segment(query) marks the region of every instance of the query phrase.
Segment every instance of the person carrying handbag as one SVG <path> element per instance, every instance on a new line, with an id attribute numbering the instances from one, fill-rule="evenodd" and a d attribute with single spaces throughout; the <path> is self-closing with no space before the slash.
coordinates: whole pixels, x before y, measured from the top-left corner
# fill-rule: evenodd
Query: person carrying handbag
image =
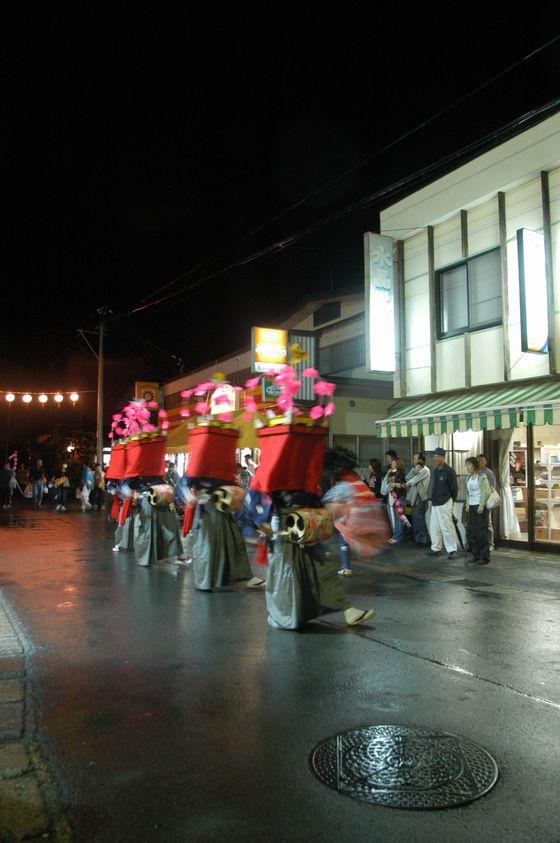
<path id="1" fill-rule="evenodd" d="M 476 458 L 470 457 L 465 462 L 468 474 L 467 485 L 467 498 L 466 505 L 468 518 L 466 527 L 468 547 L 472 556 L 466 561 L 481 565 L 490 563 L 490 552 L 488 530 L 488 515 L 487 504 L 492 492 L 488 477 L 480 469 L 479 464 Z"/>

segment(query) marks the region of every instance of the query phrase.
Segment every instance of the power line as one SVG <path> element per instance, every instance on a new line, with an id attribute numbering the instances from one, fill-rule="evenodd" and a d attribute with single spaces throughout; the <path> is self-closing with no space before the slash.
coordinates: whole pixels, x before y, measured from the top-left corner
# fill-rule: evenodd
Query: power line
<path id="1" fill-rule="evenodd" d="M 128 311 L 127 316 L 139 313 L 165 303 L 177 303 L 190 295 L 204 284 L 214 281 L 233 270 L 249 264 L 267 255 L 276 253 L 285 249 L 302 239 L 330 225 L 340 219 L 365 208 L 377 201 L 384 199 L 392 194 L 401 192 L 423 181 L 432 174 L 458 158 L 461 158 L 487 145 L 495 138 L 541 115 L 558 111 L 560 104 L 560 97 L 523 115 L 505 126 L 445 157 L 341 209 L 287 237 L 198 279 L 185 289 L 170 293 L 146 304 L 140 304 Z"/>
<path id="2" fill-rule="evenodd" d="M 540 53 L 556 42 L 560 40 L 560 32 L 546 42 L 522 57 L 434 114 L 413 127 L 357 163 L 293 203 L 228 246 L 160 287 L 140 300 L 137 307 L 127 312 L 133 313 L 142 308 L 138 307 L 186 278 L 263 230 L 305 204 L 309 201 L 362 168 L 376 158 L 415 134 L 491 85 L 495 82 Z"/>

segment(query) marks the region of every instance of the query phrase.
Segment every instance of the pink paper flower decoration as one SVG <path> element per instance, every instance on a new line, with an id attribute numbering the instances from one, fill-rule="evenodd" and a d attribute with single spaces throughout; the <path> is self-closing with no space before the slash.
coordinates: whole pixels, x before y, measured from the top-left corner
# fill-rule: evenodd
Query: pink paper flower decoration
<path id="1" fill-rule="evenodd" d="M 112 440 L 114 437 L 114 436 L 113 432 L 109 432 L 108 436 L 110 437 L 108 438 Z"/>
<path id="2" fill-rule="evenodd" d="M 311 367 L 307 367 L 302 373 L 302 376 L 308 378 L 316 378 L 319 376 L 319 372 L 315 369 Z"/>
<path id="3" fill-rule="evenodd" d="M 244 389 L 240 386 L 234 386 L 233 388 L 235 392 L 242 392 L 243 390 Z"/>
<path id="4" fill-rule="evenodd" d="M 169 421 L 166 420 L 162 422 L 160 426 L 162 430 L 166 430 L 168 429 L 170 425 Z"/>
<path id="5" fill-rule="evenodd" d="M 292 410 L 292 414 L 295 416 L 297 416 L 302 415 L 302 411 L 299 407 L 295 406 L 294 406 Z"/>
<path id="6" fill-rule="evenodd" d="M 183 418 L 187 418 L 190 417 L 190 411 L 187 409 L 189 408 L 181 408 L 180 412 L 180 416 Z"/>
<path id="7" fill-rule="evenodd" d="M 284 384 L 295 378 L 294 368 L 290 366 L 286 366 L 281 372 L 276 375 L 274 379 L 275 383 L 280 384 Z"/>
<path id="8" fill-rule="evenodd" d="M 154 425 L 150 424 L 145 424 L 143 427 L 143 432 L 147 433 L 151 433 L 156 431 Z"/>
<path id="9" fill-rule="evenodd" d="M 207 410 L 207 406 L 205 402 L 197 402 L 196 406 L 195 404 L 195 409 L 196 413 L 201 414 L 205 414 Z"/>
<path id="10" fill-rule="evenodd" d="M 287 412 L 292 409 L 293 405 L 293 400 L 290 395 L 285 393 L 280 395 L 276 403 L 279 408 L 284 412 Z"/>
<path id="11" fill-rule="evenodd" d="M 242 419 L 246 421 L 248 421 L 252 420 L 253 416 L 253 415 L 251 412 L 247 411 L 245 411 L 242 416 Z"/>
<path id="12" fill-rule="evenodd" d="M 163 419 L 167 418 L 167 413 L 164 409 L 160 409 L 158 413 L 158 418 Z"/>
<path id="13" fill-rule="evenodd" d="M 310 415 L 311 419 L 316 420 L 322 417 L 324 412 L 323 407 L 320 405 L 316 405 L 312 407 L 310 411 Z"/>
<path id="14" fill-rule="evenodd" d="M 124 433 L 125 432 L 123 428 L 119 427 L 118 426 L 115 430 L 115 431 L 118 436 L 122 436 Z"/>
<path id="15" fill-rule="evenodd" d="M 130 433 L 135 434 L 139 432 L 139 425 L 136 421 L 132 421 L 130 425 Z"/>
<path id="16" fill-rule="evenodd" d="M 334 403 L 330 402 L 324 408 L 324 416 L 326 417 L 334 415 L 336 408 Z"/>
<path id="17" fill-rule="evenodd" d="M 251 378 L 246 381 L 245 384 L 245 388 L 250 389 L 256 388 L 260 382 L 260 377 L 254 377 L 256 378 Z"/>
<path id="18" fill-rule="evenodd" d="M 301 386 L 301 380 L 290 380 L 284 384 L 284 389 L 288 394 L 293 395 L 297 393 Z"/>
<path id="19" fill-rule="evenodd" d="M 143 407 L 138 409 L 137 414 L 137 419 L 141 422 L 143 423 L 149 421 L 150 417 L 150 412 L 145 408 Z"/>
<path id="20" fill-rule="evenodd" d="M 122 414 L 118 413 L 118 414 L 113 415 L 113 421 L 118 422 L 122 420 Z"/>
<path id="21" fill-rule="evenodd" d="M 218 415 L 219 420 L 225 423 L 230 423 L 233 419 L 233 413 L 229 412 L 227 413 L 222 413 Z"/>
<path id="22" fill-rule="evenodd" d="M 257 406 L 255 400 L 252 396 L 246 396 L 244 400 L 244 404 L 245 410 L 251 413 L 257 412 Z"/>
<path id="23" fill-rule="evenodd" d="M 187 390 L 182 390 L 180 394 L 181 398 L 186 399 L 190 398 L 191 397 L 193 393 L 193 389 L 189 389 Z"/>
<path id="24" fill-rule="evenodd" d="M 159 405 L 158 404 L 156 401 L 149 401 L 147 405 L 149 409 L 157 409 Z"/>
<path id="25" fill-rule="evenodd" d="M 194 395 L 199 397 L 206 393 L 210 390 L 214 388 L 214 383 L 210 381 L 205 381 L 207 382 L 203 382 L 196 387 L 194 391 Z"/>
<path id="26" fill-rule="evenodd" d="M 323 381 L 317 381 L 314 385 L 314 391 L 317 395 L 326 396 L 333 396 L 336 386 L 336 384 Z"/>

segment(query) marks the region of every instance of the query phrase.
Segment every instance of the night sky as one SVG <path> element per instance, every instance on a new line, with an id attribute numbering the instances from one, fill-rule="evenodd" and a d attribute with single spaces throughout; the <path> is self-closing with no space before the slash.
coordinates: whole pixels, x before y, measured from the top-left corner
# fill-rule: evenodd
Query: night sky
<path id="1" fill-rule="evenodd" d="M 173 375 L 173 362 L 141 345 L 129 328 L 183 359 L 187 369 L 247 344 L 251 324 L 274 322 L 306 293 L 363 283 L 362 234 L 378 222 L 375 205 L 300 241 L 296 246 L 205 283 L 170 304 L 129 316 L 130 307 L 198 264 L 207 263 L 168 290 L 184 289 L 205 275 L 285 237 L 457 149 L 560 95 L 560 41 L 455 109 L 290 212 L 283 211 L 419 123 L 427 119 L 560 32 L 560 17 L 552 4 L 541 3 L 522 20 L 500 5 L 479 15 L 438 4 L 436 14 L 395 4 L 369 15 L 328 17 L 323 6 L 301 7 L 295 17 L 281 5 L 268 7 L 274 18 L 269 24 L 254 10 L 236 9 L 224 15 L 216 4 L 204 20 L 186 8 L 183 14 L 165 15 L 161 8 L 145 13 L 130 7 L 127 19 L 67 9 L 26 10 L 26 19 L 10 33 L 9 118 L 4 128 L 3 178 L 7 213 L 4 252 L 3 382 L 0 388 L 95 388 L 95 359 L 75 334 L 76 327 L 94 328 L 96 307 L 109 306 L 123 321 L 111 323 L 107 345 L 109 402 L 126 399 L 131 380 Z M 250 238 L 245 235 L 280 213 L 282 217 Z M 93 399 L 81 412 L 87 422 Z M 35 413 L 36 429 L 47 420 Z"/>

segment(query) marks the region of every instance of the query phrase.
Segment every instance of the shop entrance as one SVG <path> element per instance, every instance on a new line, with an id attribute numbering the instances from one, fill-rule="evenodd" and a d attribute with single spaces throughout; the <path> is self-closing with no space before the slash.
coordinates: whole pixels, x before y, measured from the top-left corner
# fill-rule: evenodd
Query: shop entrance
<path id="1" fill-rule="evenodd" d="M 489 462 L 500 467 L 497 476 L 500 488 L 502 503 L 499 515 L 500 529 L 500 538 L 504 543 L 544 550 L 557 550 L 560 546 L 560 425 L 530 425 L 514 428 L 510 437 L 505 431 L 487 431 L 484 443 L 490 456 Z"/>

